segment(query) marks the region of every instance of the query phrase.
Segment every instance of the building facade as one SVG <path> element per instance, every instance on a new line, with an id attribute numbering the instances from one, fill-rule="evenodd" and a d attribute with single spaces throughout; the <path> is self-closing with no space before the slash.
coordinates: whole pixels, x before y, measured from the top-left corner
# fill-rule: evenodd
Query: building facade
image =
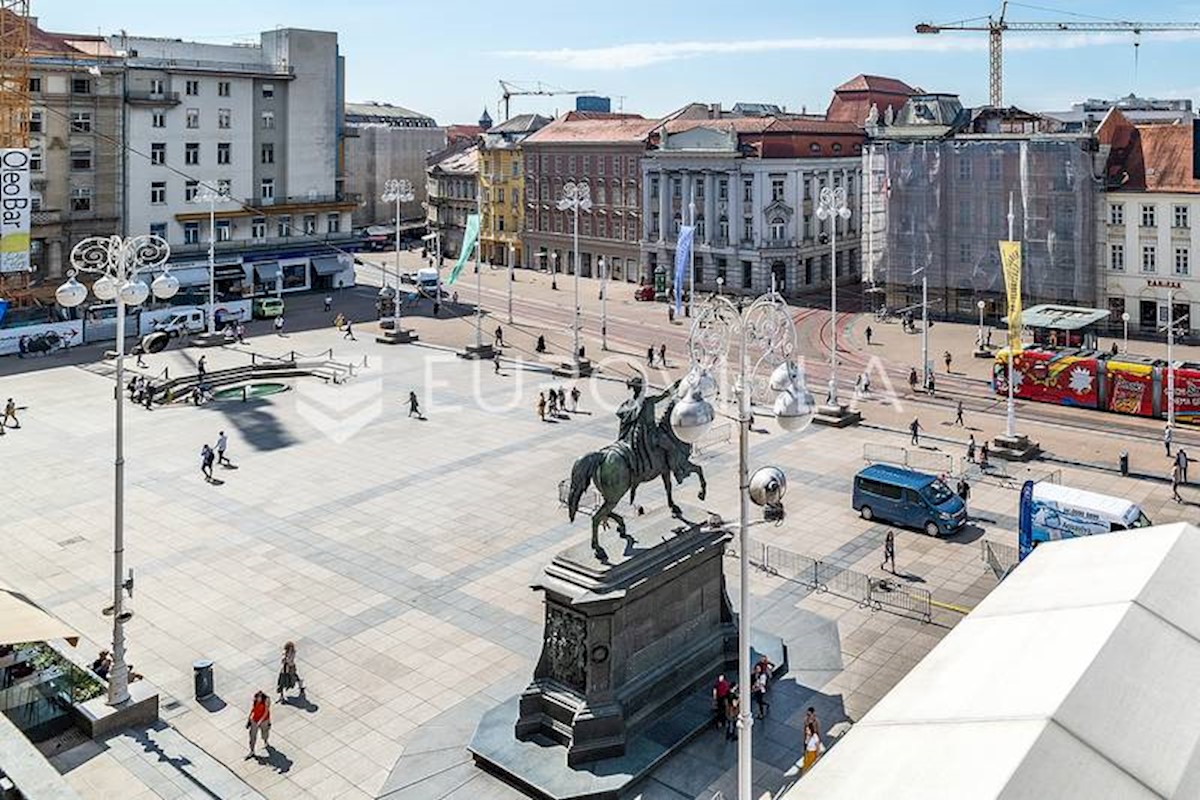
<path id="1" fill-rule="evenodd" d="M 857 281 L 860 273 L 860 217 L 858 203 L 864 137 L 861 128 L 851 123 L 807 118 L 746 117 L 720 118 L 712 120 L 677 119 L 664 125 L 658 144 L 642 161 L 643 183 L 642 257 L 648 276 L 657 274 L 659 285 L 673 284 L 675 250 L 681 225 L 695 224 L 691 280 L 697 290 L 716 291 L 719 286 L 736 293 L 759 294 L 772 288 L 790 296 L 829 287 L 832 273 L 829 223 L 816 218 L 820 192 L 826 187 L 844 187 L 851 218 L 837 221 L 836 279 L 840 282 Z"/>
<path id="2" fill-rule="evenodd" d="M 346 138 L 345 142 L 346 190 L 360 199 L 352 215 L 352 222 L 355 227 L 374 225 L 394 226 L 395 205 L 381 199 L 386 183 L 392 179 L 406 179 L 412 184 L 414 199 L 401 208 L 403 221 L 417 221 L 423 226 L 425 217 L 423 206 L 426 201 L 426 167 L 429 156 L 444 149 L 447 143 L 445 128 L 439 127 L 433 118 L 398 106 L 373 102 L 347 104 L 345 108 Z"/>
<path id="3" fill-rule="evenodd" d="M 573 236 L 574 213 L 557 209 L 566 182 L 585 183 L 589 186 L 592 208 L 579 213 L 580 276 L 599 276 L 599 259 L 604 258 L 606 273 L 613 280 L 638 281 L 644 274 L 639 243 L 642 232 L 642 178 L 641 161 L 659 123 L 639 116 L 570 111 L 526 139 L 523 144 L 525 179 L 525 210 L 522 266 L 574 274 Z"/>
<path id="4" fill-rule="evenodd" d="M 479 156 L 482 218 L 481 223 L 481 235 L 482 259 L 494 265 L 518 265 L 524 262 L 521 235 L 526 209 L 524 162 L 521 146 L 524 139 L 551 122 L 549 118 L 534 114 L 525 114 L 513 118 L 493 127 L 482 135 Z"/>
<path id="5" fill-rule="evenodd" d="M 479 212 L 478 190 L 480 166 L 479 145 L 468 140 L 462 140 L 430 158 L 426 181 L 428 225 L 431 232 L 438 235 L 441 255 L 456 258 L 461 252 L 468 216 Z"/>
<path id="6" fill-rule="evenodd" d="M 207 284 L 208 207 L 194 199 L 202 183 L 228 195 L 216 208 L 217 288 L 222 300 L 234 302 L 254 294 L 349 285 L 353 280 L 352 262 L 336 245 L 349 240 L 354 199 L 342 191 L 343 65 L 335 33 L 283 28 L 262 33 L 255 45 L 220 45 L 127 36 L 110 37 L 109 46 L 126 54 L 126 138 L 132 153 L 126 172 L 125 228 L 132 234 L 153 232 L 171 243 L 173 271 L 182 280 L 184 299 Z"/>
<path id="7" fill-rule="evenodd" d="M 1128 313 L 1130 330 L 1149 336 L 1166 336 L 1159 331 L 1173 314 L 1179 332 L 1200 330 L 1200 280 L 1192 260 L 1200 254 L 1200 165 L 1194 159 L 1200 134 L 1200 123 L 1182 124 L 1170 123 L 1132 124 L 1120 110 L 1108 113 L 1098 130 L 1098 138 L 1107 156 L 1106 179 L 1108 190 L 1099 200 L 1104 240 L 1101 260 L 1106 308 L 1111 312 L 1109 322 L 1118 327 L 1123 314 Z"/>

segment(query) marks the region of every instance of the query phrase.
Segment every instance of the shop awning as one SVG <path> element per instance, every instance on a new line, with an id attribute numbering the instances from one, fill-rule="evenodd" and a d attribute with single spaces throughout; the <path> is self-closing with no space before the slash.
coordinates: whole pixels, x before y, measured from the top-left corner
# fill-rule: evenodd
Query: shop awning
<path id="1" fill-rule="evenodd" d="M 340 273 L 345 268 L 338 256 L 321 256 L 311 258 L 312 266 L 318 275 L 326 276 Z"/>
<path id="2" fill-rule="evenodd" d="M 277 261 L 270 261 L 256 263 L 252 266 L 259 281 L 264 282 L 273 282 L 279 279 L 281 275 L 281 270 Z"/>
<path id="3" fill-rule="evenodd" d="M 207 285 L 209 281 L 209 273 L 207 267 L 194 267 L 174 268 L 170 268 L 170 274 L 176 278 L 179 282 L 181 287 L 185 287 Z"/>
<path id="4" fill-rule="evenodd" d="M 232 278 L 241 279 L 245 277 L 245 270 L 240 262 L 225 264 L 216 264 L 214 267 L 214 275 L 216 279 L 227 279 Z"/>
<path id="5" fill-rule="evenodd" d="M 78 642 L 79 634 L 58 619 L 42 609 L 24 596 L 14 591 L 0 588 L 0 645 L 10 645 L 28 642 L 42 642 L 57 639 L 65 639 L 74 647 Z"/>

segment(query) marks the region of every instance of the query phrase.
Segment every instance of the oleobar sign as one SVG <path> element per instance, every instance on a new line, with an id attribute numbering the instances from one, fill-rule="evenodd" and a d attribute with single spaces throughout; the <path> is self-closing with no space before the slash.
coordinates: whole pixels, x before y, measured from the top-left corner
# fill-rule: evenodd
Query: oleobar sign
<path id="1" fill-rule="evenodd" d="M 0 272 L 30 271 L 30 241 L 31 205 L 29 176 L 30 162 L 30 150 L 20 148 L 0 149 Z"/>

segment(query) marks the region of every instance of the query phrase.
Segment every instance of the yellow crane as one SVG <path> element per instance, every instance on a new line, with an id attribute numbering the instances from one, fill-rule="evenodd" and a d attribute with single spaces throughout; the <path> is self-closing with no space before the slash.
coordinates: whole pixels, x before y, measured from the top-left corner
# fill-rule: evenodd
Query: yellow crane
<path id="1" fill-rule="evenodd" d="M 30 111 L 29 76 L 29 39 L 30 33 L 29 0 L 0 0 L 0 147 L 11 148 L 24 148 L 29 146 L 29 134 L 28 127 Z"/>
<path id="2" fill-rule="evenodd" d="M 501 96 L 498 106 L 498 116 L 502 106 L 503 112 L 503 120 L 507 121 L 510 117 L 510 99 L 514 96 L 529 96 L 582 95 L 594 93 L 594 89 L 576 90 L 563 89 L 545 84 L 539 81 L 521 83 L 507 80 L 500 80 Z"/>
<path id="3" fill-rule="evenodd" d="M 914 28 L 918 34 L 936 34 L 946 32 L 987 32 L 989 37 L 989 104 L 996 107 L 1003 105 L 1002 76 L 1003 52 L 1003 34 L 1010 31 L 1052 33 L 1101 32 L 1128 32 L 1136 34 L 1176 31 L 1200 31 L 1200 22 L 1141 22 L 1117 20 L 1087 19 L 1068 21 L 1017 22 L 1006 19 L 1009 2 L 1002 3 L 998 17 L 989 16 L 942 24 L 920 23 Z"/>

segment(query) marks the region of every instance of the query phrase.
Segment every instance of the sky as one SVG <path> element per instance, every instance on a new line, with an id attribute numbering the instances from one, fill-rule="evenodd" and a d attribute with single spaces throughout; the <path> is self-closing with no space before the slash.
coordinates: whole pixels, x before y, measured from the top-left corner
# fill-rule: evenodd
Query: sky
<path id="1" fill-rule="evenodd" d="M 200 2 L 149 0 L 31 0 L 31 11 L 44 29 L 57 32 L 128 33 L 220 43 L 257 39 L 258 32 L 280 26 L 337 31 L 346 66 L 347 100 L 391 102 L 431 115 L 441 124 L 476 122 L 485 106 L 496 119 L 501 79 L 593 92 L 613 97 L 613 108 L 658 117 L 689 102 L 770 102 L 798 111 L 823 112 L 835 86 L 861 73 L 893 76 L 926 90 L 959 94 L 967 106 L 987 102 L 987 34 L 959 32 L 917 36 L 912 30 L 917 22 L 946 23 L 998 13 L 999 2 L 968 0 L 861 0 L 851 3 L 819 3 L 808 0 L 758 0 L 752 4 L 727 0 L 609 0 L 593 3 L 564 0 L 454 0 L 442 3 L 407 0 L 207 0 Z M 1193 33 L 1142 34 L 1137 49 L 1134 34 L 1008 32 L 1005 38 L 1005 102 L 1032 110 L 1061 110 L 1080 100 L 1128 95 L 1200 98 L 1200 31 Z M 1148 22 L 1200 22 L 1200 2 L 1043 0 L 1045 5 L 1009 4 L 1008 21 L 1088 21 L 1094 18 Z M 512 113 L 556 113 L 573 108 L 573 97 L 513 97 Z"/>

